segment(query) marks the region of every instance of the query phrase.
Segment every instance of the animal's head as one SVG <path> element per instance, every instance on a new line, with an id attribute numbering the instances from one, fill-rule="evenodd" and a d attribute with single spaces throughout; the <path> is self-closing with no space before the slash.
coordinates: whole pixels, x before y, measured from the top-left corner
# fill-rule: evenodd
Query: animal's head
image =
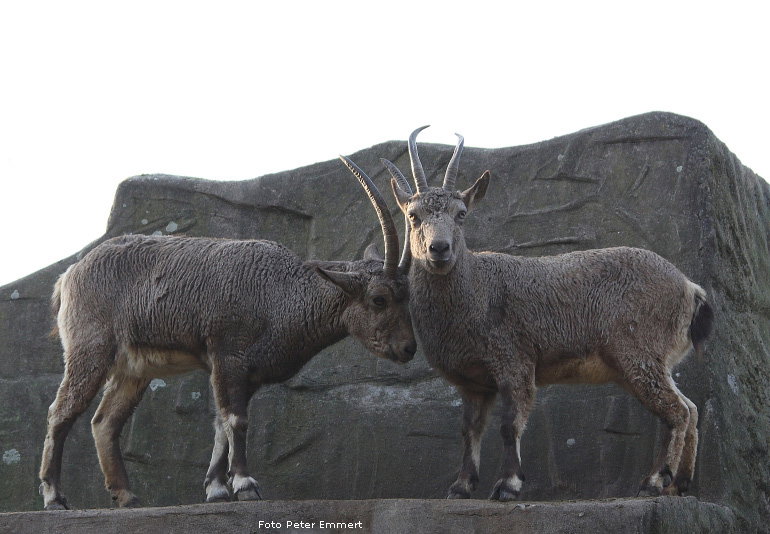
<path id="1" fill-rule="evenodd" d="M 365 189 L 380 219 L 385 245 L 385 257 L 381 258 L 375 246 L 370 246 L 365 253 L 364 261 L 354 263 L 355 268 L 349 272 L 342 272 L 326 269 L 316 268 L 319 274 L 342 289 L 346 296 L 347 306 L 342 316 L 349 333 L 362 343 L 368 350 L 378 356 L 402 363 L 410 361 L 414 356 L 417 346 L 409 309 L 408 267 L 399 266 L 398 250 L 399 246 L 398 237 L 393 219 L 381 194 L 368 176 L 350 160 L 340 156 Z"/>
<path id="2" fill-rule="evenodd" d="M 458 134 L 458 142 L 445 174 L 444 182 L 441 188 L 428 186 L 423 168 L 418 155 L 415 141 L 417 134 L 428 126 L 414 130 L 409 139 L 409 151 L 417 193 L 413 194 L 405 178 L 395 165 L 386 160 L 381 160 L 392 175 L 391 185 L 396 199 L 410 226 L 409 247 L 410 253 L 420 268 L 434 274 L 447 274 L 453 269 L 459 250 L 465 247 L 462 225 L 467 214 L 483 198 L 486 193 L 490 178 L 490 171 L 485 171 L 472 187 L 464 191 L 456 191 L 455 186 L 463 144 L 463 137 Z M 409 263 L 409 258 L 403 258 L 402 262 Z"/>

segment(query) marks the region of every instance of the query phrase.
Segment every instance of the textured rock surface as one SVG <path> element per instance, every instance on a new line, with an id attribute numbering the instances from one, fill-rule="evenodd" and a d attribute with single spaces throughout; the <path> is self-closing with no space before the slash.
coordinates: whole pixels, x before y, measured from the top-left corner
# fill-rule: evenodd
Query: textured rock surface
<path id="1" fill-rule="evenodd" d="M 502 504 L 485 501 L 408 500 L 402 499 L 345 501 L 269 501 L 245 503 L 207 504 L 133 510 L 93 510 L 0 514 L 0 534 L 30 532 L 44 534 L 60 532 L 71 534 L 102 534 L 106 532 L 162 532 L 166 534 L 208 534 L 212 532 L 287 532 L 319 533 L 352 532 L 391 534 L 466 532 L 504 532 L 514 534 L 682 534 L 736 533 L 734 517 L 728 508 L 710 503 L 703 503 L 691 498 L 630 499 L 549 503 Z"/>
<path id="2" fill-rule="evenodd" d="M 732 507 L 741 528 L 767 530 L 770 519 L 770 307 L 770 187 L 742 164 L 702 123 L 680 116 L 656 113 L 631 118 L 533 145 L 493 150 L 466 148 L 458 181 L 461 188 L 490 168 L 493 178 L 488 196 L 466 222 L 468 247 L 526 255 L 545 255 L 580 249 L 624 245 L 644 247 L 663 255 L 708 291 L 717 315 L 716 331 L 702 360 L 690 356 L 675 372 L 680 389 L 699 406 L 701 439 L 693 496 Z M 348 339 L 321 354 L 288 383 L 263 389 L 250 405 L 250 464 L 268 499 L 441 498 L 454 477 L 460 460 L 460 401 L 454 390 L 433 374 L 420 354 L 404 368 L 375 358 Z M 118 189 L 105 238 L 126 233 L 176 233 L 280 240 L 304 258 L 353 259 L 380 233 L 366 196 L 338 160 L 242 182 L 218 182 L 158 175 L 130 178 Z M 591 499 L 632 496 L 652 463 L 661 432 L 657 421 L 617 387 L 557 387 L 542 388 L 521 445 L 526 480 L 522 496 L 526 500 Z M 0 289 L 0 511 L 41 509 L 36 477 L 45 430 L 46 409 L 54 396 L 63 370 L 59 343 L 49 339 L 48 301 L 55 278 L 74 260 L 76 255 Z M 202 481 L 210 455 L 213 405 L 205 373 L 195 373 L 154 383 L 123 432 L 123 448 L 134 490 L 149 507 L 196 503 L 203 499 Z M 87 423 L 95 406 L 76 423 L 65 448 L 64 490 L 75 508 L 110 506 Z M 383 156 L 409 169 L 405 142 L 386 142 L 351 156 L 385 192 L 390 187 L 378 159 Z M 486 497 L 497 474 L 501 447 L 495 411 L 483 448 L 479 498 Z M 452 151 L 452 146 L 421 145 L 420 154 L 431 181 L 438 182 Z"/>

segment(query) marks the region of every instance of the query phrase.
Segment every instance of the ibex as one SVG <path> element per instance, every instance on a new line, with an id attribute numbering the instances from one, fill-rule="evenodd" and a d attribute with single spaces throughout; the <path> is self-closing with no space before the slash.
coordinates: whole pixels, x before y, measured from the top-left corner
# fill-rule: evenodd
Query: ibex
<path id="1" fill-rule="evenodd" d="M 463 457 L 458 477 L 449 489 L 448 498 L 468 498 L 478 483 L 481 439 L 486 426 L 488 413 L 497 393 L 502 397 L 501 432 L 504 444 L 501 472 L 490 498 L 505 501 L 519 497 L 524 479 L 520 454 L 520 440 L 539 384 L 616 382 L 665 423 L 663 445 L 651 472 L 641 483 L 640 495 L 680 494 L 686 490 L 694 474 L 697 443 L 697 407 L 677 389 L 670 372 L 692 347 L 700 354 L 713 323 L 713 311 L 702 288 L 689 280 L 668 261 L 649 251 L 626 247 L 576 252 L 549 257 L 527 258 L 495 253 L 475 253 L 467 250 L 462 226 L 468 212 L 484 198 L 491 177 L 488 170 L 466 191 L 454 190 L 464 140 L 461 135 L 446 172 L 442 189 L 428 186 L 415 141 L 422 127 L 411 134 L 408 145 L 417 192 L 413 195 L 402 173 L 391 162 L 381 160 L 393 177 L 391 185 L 399 206 L 410 222 L 409 256 L 401 261 L 410 267 L 410 305 L 415 328 L 429 363 L 458 389 L 463 401 Z"/>
<path id="2" fill-rule="evenodd" d="M 138 498 L 131 492 L 119 444 L 120 431 L 152 379 L 202 368 L 209 373 L 217 409 L 214 450 L 205 480 L 206 501 L 229 500 L 228 476 L 238 500 L 262 499 L 259 484 L 247 473 L 246 446 L 248 401 L 261 385 L 282 382 L 296 374 L 314 355 L 350 334 L 376 355 L 398 362 L 409 362 L 417 350 L 408 307 L 408 279 L 398 268 L 398 235 L 384 200 L 372 182 L 359 178 L 369 196 L 380 219 L 385 243 L 384 261 L 370 248 L 362 261 L 303 261 L 279 243 L 255 240 L 243 241 L 207 238 L 123 236 L 102 243 L 64 273 L 56 283 L 52 305 L 64 351 L 65 373 L 56 397 L 48 412 L 48 430 L 42 457 L 40 490 L 47 510 L 68 508 L 60 483 L 63 447 L 69 430 L 106 382 L 104 395 L 92 420 L 92 430 L 107 489 L 120 507 L 140 506 Z"/>

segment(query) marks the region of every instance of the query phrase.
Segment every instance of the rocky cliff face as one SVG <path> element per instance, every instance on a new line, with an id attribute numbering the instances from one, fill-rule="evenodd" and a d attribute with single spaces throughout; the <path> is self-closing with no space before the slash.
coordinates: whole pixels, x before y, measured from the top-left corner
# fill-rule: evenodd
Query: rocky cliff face
<path id="1" fill-rule="evenodd" d="M 581 249 L 626 245 L 646 248 L 661 254 L 708 291 L 716 312 L 715 332 L 702 359 L 692 355 L 674 371 L 681 390 L 699 406 L 701 438 L 693 496 L 730 506 L 745 526 L 770 522 L 770 464 L 767 460 L 770 421 L 770 186 L 739 162 L 702 123 L 680 116 L 653 112 L 533 145 L 492 150 L 465 148 L 457 187 L 472 183 L 486 168 L 492 171 L 491 191 L 466 222 L 467 243 L 472 250 L 492 250 L 521 255 L 546 255 Z M 441 498 L 454 478 L 460 459 L 460 399 L 453 389 L 433 373 L 420 353 L 404 367 L 374 358 L 350 338 L 323 352 L 287 383 L 262 389 L 250 403 L 250 464 L 268 499 Z M 132 177 L 119 186 L 104 239 L 127 233 L 153 233 L 279 240 L 305 258 L 354 259 L 381 234 L 368 200 L 340 161 L 336 160 L 243 182 L 219 182 L 159 175 Z M 554 386 L 541 389 L 521 446 L 526 481 L 521 498 L 528 500 L 590 499 L 632 496 L 652 463 L 661 434 L 659 422 L 619 388 Z M 79 254 L 0 289 L 0 511 L 41 509 L 37 475 L 45 430 L 47 405 L 53 400 L 63 369 L 59 343 L 46 337 L 52 325 L 47 306 L 54 281 Z M 154 381 L 123 433 L 123 448 L 134 490 L 147 506 L 199 503 L 213 436 L 213 402 L 204 372 Z M 95 406 L 76 423 L 65 448 L 64 489 L 73 507 L 109 507 L 88 424 Z M 371 176 L 389 200 L 397 221 L 402 221 L 378 158 L 388 158 L 404 169 L 409 168 L 405 142 L 388 142 L 351 156 Z M 486 498 L 500 463 L 501 442 L 494 415 L 483 446 L 480 490 L 475 497 Z M 439 181 L 454 147 L 422 144 L 419 150 L 431 184 Z"/>

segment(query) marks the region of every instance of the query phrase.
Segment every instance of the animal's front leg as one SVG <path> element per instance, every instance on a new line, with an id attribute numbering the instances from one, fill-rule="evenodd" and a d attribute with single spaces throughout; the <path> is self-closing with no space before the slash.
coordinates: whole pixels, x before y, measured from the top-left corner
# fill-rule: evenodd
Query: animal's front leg
<path id="1" fill-rule="evenodd" d="M 204 487 L 206 494 L 206 502 L 218 502 L 230 500 L 230 494 L 227 487 L 228 479 L 228 468 L 229 446 L 228 437 L 223 424 L 221 416 L 217 413 L 214 424 L 215 430 L 215 440 L 210 465 L 204 483 Z"/>
<path id="2" fill-rule="evenodd" d="M 249 399 L 256 388 L 249 384 L 244 370 L 239 368 L 229 369 L 223 365 L 215 363 L 212 367 L 211 380 L 223 429 L 226 434 L 229 448 L 230 470 L 233 492 L 238 500 L 258 500 L 262 498 L 259 486 L 255 479 L 249 476 L 246 457 L 246 441 L 248 426 L 248 419 L 247 408 Z"/>
<path id="3" fill-rule="evenodd" d="M 462 465 L 456 481 L 450 486 L 447 498 L 470 498 L 471 494 L 475 489 L 479 479 L 479 472 L 481 441 L 486 427 L 488 414 L 495 397 L 495 393 L 478 393 L 459 388 L 463 403 L 463 420 L 462 425 L 463 447 Z"/>
<path id="4" fill-rule="evenodd" d="M 530 375 L 520 376 L 520 379 L 503 384 L 499 388 L 502 401 L 501 425 L 500 429 L 504 444 L 500 478 L 494 486 L 490 499 L 494 500 L 507 501 L 513 500 L 519 497 L 524 480 L 524 475 L 521 467 L 520 440 L 535 397 L 534 372 Z"/>

